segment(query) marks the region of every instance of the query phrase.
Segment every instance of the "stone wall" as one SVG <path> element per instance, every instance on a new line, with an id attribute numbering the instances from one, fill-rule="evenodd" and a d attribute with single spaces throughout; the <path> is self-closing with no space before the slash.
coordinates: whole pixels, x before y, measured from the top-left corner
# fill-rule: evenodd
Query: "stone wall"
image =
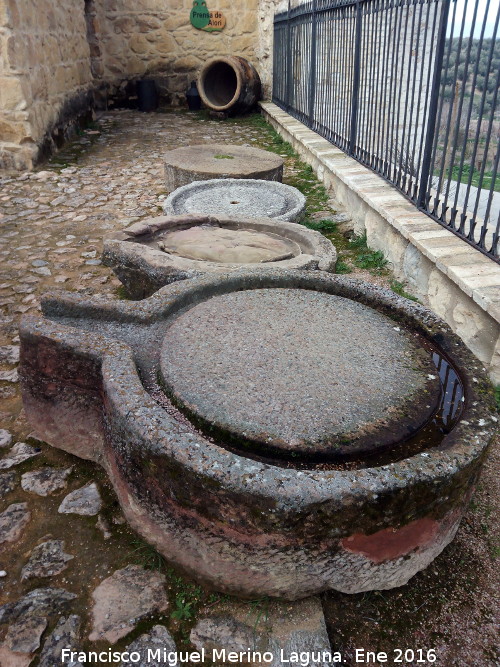
<path id="1" fill-rule="evenodd" d="M 156 79 L 163 103 L 175 106 L 185 105 L 185 91 L 207 59 L 228 54 L 244 56 L 255 66 L 261 76 L 265 97 L 270 96 L 272 73 L 272 24 L 274 11 L 286 7 L 286 0 L 207 0 L 208 10 L 220 10 L 227 20 L 223 31 L 210 33 L 194 28 L 189 21 L 194 0 L 4 0 L 0 0 L 0 168 L 30 169 L 36 161 L 63 143 L 79 119 L 88 117 L 95 100 L 102 108 L 135 97 L 135 81 L 147 75 Z"/>
<path id="2" fill-rule="evenodd" d="M 41 152 L 50 150 L 52 143 L 62 143 L 71 125 L 79 115 L 88 113 L 91 102 L 89 91 L 92 85 L 83 0 L 65 0 L 59 3 L 48 0 L 0 0 L 0 165 L 9 168 L 30 168 Z"/>
<path id="3" fill-rule="evenodd" d="M 111 94 L 124 92 L 128 81 L 146 76 L 153 76 L 157 82 L 164 101 L 168 104 L 177 105 L 185 103 L 184 95 L 190 81 L 194 79 L 206 60 L 216 56 L 232 54 L 245 57 L 260 70 L 258 59 L 269 60 L 270 48 L 258 39 L 259 23 L 267 23 L 267 12 L 272 13 L 273 0 L 248 0 L 236 3 L 231 0 L 207 0 L 208 10 L 220 10 L 226 18 L 226 24 L 222 32 L 207 32 L 194 28 L 190 22 L 190 14 L 194 0 L 180 0 L 174 3 L 163 0 L 109 0 L 104 3 L 96 3 L 96 22 L 95 29 L 99 36 L 100 55 L 99 80 L 109 86 Z"/>

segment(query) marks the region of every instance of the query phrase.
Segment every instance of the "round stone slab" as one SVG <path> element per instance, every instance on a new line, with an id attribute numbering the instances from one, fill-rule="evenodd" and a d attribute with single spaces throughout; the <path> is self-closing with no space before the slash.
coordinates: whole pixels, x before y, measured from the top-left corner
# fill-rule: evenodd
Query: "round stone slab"
<path id="1" fill-rule="evenodd" d="M 167 393 L 200 424 L 244 447 L 252 447 L 255 451 L 286 456 L 327 457 L 336 458 L 373 453 L 401 442 L 429 420 L 437 408 L 441 388 L 429 351 L 421 347 L 419 339 L 379 312 L 343 297 L 305 290 L 276 288 L 248 290 L 214 297 L 181 314 L 167 330 L 161 353 L 161 370 Z"/>
<path id="2" fill-rule="evenodd" d="M 148 296 L 170 283 L 212 273 L 225 273 L 245 269 L 261 272 L 271 263 L 273 269 L 295 269 L 334 272 L 337 254 L 331 242 L 318 232 L 299 224 L 265 218 L 228 218 L 186 215 L 182 216 L 163 216 L 142 220 L 121 231 L 116 231 L 105 238 L 102 259 L 104 264 L 111 267 L 124 286 L 130 297 L 137 300 Z"/>
<path id="3" fill-rule="evenodd" d="M 205 181 L 198 181 L 179 188 L 170 194 L 165 201 L 164 208 L 164 214 L 195 214 L 225 216 L 230 217 L 272 218 L 278 220 L 294 222 L 300 220 L 304 212 L 306 200 L 299 190 L 290 186 L 274 181 L 269 181 L 249 179 L 214 179 Z"/>
<path id="4" fill-rule="evenodd" d="M 165 235 L 159 243 L 159 247 L 168 253 L 194 260 L 209 261 L 225 263 L 257 263 L 274 262 L 292 258 L 300 254 L 302 250 L 298 244 L 290 240 L 271 234 L 254 231 L 226 229 L 207 225 L 201 225 L 182 230 L 174 231 Z"/>
<path id="5" fill-rule="evenodd" d="M 167 190 L 171 191 L 195 181 L 226 178 L 271 180 L 282 182 L 284 160 L 274 153 L 251 147 L 223 144 L 204 144 L 200 145 L 181 147 L 167 152 L 164 159 L 166 184 Z"/>

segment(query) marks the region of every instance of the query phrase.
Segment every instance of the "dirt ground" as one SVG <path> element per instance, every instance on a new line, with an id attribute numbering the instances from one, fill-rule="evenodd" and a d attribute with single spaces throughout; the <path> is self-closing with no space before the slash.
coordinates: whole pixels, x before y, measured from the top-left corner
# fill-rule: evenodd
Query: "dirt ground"
<path id="1" fill-rule="evenodd" d="M 118 298 L 119 281 L 100 262 L 103 235 L 145 217 L 161 213 L 161 204 L 166 195 L 163 176 L 162 153 L 176 146 L 214 141 L 260 146 L 282 154 L 286 161 L 285 182 L 300 187 L 308 197 L 308 222 L 313 225 L 340 212 L 333 193 L 326 193 L 310 171 L 258 116 L 226 121 L 213 120 L 202 114 L 164 112 L 147 115 L 128 110 L 107 113 L 52 160 L 33 173 L 0 174 L 0 346 L 18 346 L 17 330 L 20 316 L 37 311 L 40 296 L 49 290 L 61 289 Z M 484 667 L 500 665 L 498 642 L 499 616 L 499 484 L 500 452 L 498 439 L 492 448 L 475 495 L 454 541 L 427 570 L 417 575 L 403 588 L 359 595 L 325 594 L 322 599 L 333 649 L 343 651 L 347 665 L 409 665 L 434 664 L 440 667 Z M 171 572 L 162 559 L 118 521 L 120 512 L 103 472 L 95 466 L 31 440 L 42 453 L 16 467 L 16 487 L 0 500 L 0 512 L 13 503 L 27 503 L 33 517 L 22 538 L 0 553 L 0 569 L 8 573 L 0 581 L 0 603 L 11 602 L 36 586 L 32 581 L 20 581 L 21 569 L 34 545 L 47 535 L 66 540 L 66 551 L 75 555 L 67 570 L 42 585 L 60 585 L 78 594 L 72 610 L 87 619 L 91 592 L 107 573 L 135 562 L 166 571 L 171 597 L 192 600 L 191 613 L 180 619 L 170 615 L 154 619 L 167 624 L 179 642 L 185 643 L 197 616 L 217 598 Z M 21 474 L 44 465 L 73 466 L 66 493 L 92 479 L 98 482 L 106 505 L 103 513 L 111 529 L 111 539 L 105 540 L 94 519 L 56 513 L 62 496 L 43 498 L 24 492 L 18 484 Z M 405 292 L 405 286 L 396 282 L 382 257 L 353 242 L 348 232 L 348 211 L 339 225 L 325 225 L 323 231 L 340 250 L 339 270 Z M 5 356 L 0 358 L 0 428 L 7 429 L 16 441 L 26 441 L 33 428 L 24 419 L 14 362 Z M 355 649 L 388 653 L 388 660 L 357 661 Z"/>

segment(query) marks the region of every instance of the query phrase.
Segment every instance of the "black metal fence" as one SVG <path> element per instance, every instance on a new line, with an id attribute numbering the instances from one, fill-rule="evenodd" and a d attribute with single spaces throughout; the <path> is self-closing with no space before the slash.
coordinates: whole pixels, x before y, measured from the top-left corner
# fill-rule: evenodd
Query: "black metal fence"
<path id="1" fill-rule="evenodd" d="M 498 262 L 500 225 L 500 175 L 499 171 L 500 135 L 500 45 L 499 30 L 500 6 L 497 0 L 312 0 L 274 16 L 273 102 L 393 184 L 421 210 Z"/>

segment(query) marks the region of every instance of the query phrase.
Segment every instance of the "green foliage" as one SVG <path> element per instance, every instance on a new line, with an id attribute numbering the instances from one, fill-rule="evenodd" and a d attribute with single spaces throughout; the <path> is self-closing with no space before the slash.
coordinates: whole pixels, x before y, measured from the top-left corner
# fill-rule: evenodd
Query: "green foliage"
<path id="1" fill-rule="evenodd" d="M 328 219 L 324 219 L 316 222 L 317 221 L 306 220 L 303 224 L 308 228 L 315 231 L 319 231 L 326 235 L 327 234 L 331 234 L 337 231 L 337 223 L 333 221 Z"/>
<path id="2" fill-rule="evenodd" d="M 167 565 L 165 559 L 150 544 L 138 538 L 132 541 L 132 550 L 128 555 L 127 560 L 141 566 L 147 570 L 157 570 L 163 572 L 167 570 Z"/>
<path id="3" fill-rule="evenodd" d="M 250 608 L 250 614 L 255 617 L 253 628 L 254 633 L 256 632 L 261 621 L 267 623 L 269 616 L 269 607 L 270 599 L 266 596 L 253 600 L 248 601 Z"/>
<path id="4" fill-rule="evenodd" d="M 480 106 L 481 93 L 486 89 L 485 105 L 483 114 L 483 118 L 489 114 L 493 106 L 496 82 L 496 74 L 500 65 L 500 40 L 495 40 L 493 45 L 490 37 L 483 40 L 466 38 L 460 42 L 460 38 L 454 37 L 449 45 L 450 53 L 449 62 L 447 56 L 444 60 L 442 76 L 445 83 L 444 99 L 452 99 L 455 95 L 455 69 L 460 88 L 465 87 L 465 97 L 470 99 L 476 66 L 477 62 L 477 75 L 475 83 L 475 93 L 473 101 L 473 112 L 472 119 L 477 119 Z M 489 55 L 492 45 L 493 47 L 493 58 L 489 66 Z M 467 67 L 467 59 L 469 59 L 469 63 Z"/>
<path id="5" fill-rule="evenodd" d="M 383 255 L 382 251 L 376 251 L 368 250 L 367 252 L 361 253 L 356 257 L 354 261 L 355 265 L 359 268 L 371 270 L 372 272 L 376 272 L 381 271 L 386 268 L 387 262 Z"/>
<path id="6" fill-rule="evenodd" d="M 129 300 L 125 287 L 123 285 L 119 285 L 121 286 L 116 287 L 115 292 L 116 297 L 121 300 Z"/>
<path id="7" fill-rule="evenodd" d="M 500 385 L 497 385 L 495 388 L 495 394 L 497 406 L 497 410 L 500 414 Z"/>
<path id="8" fill-rule="evenodd" d="M 481 170 L 469 164 L 463 164 L 461 168 L 459 164 L 455 164 L 451 170 L 448 170 L 447 176 L 451 176 L 452 179 L 463 183 L 468 183 L 470 179 L 472 186 L 479 187 L 481 184 L 481 188 L 486 189 L 490 189 L 492 184 L 493 176 L 493 172 L 484 170 L 482 182 L 481 179 Z M 497 174 L 494 185 L 494 191 L 500 192 L 500 174 Z"/>
<path id="9" fill-rule="evenodd" d="M 412 295 L 405 291 L 405 284 L 395 279 L 390 280 L 390 286 L 393 291 L 397 294 L 403 297 L 413 301 L 418 301 L 418 299 Z"/>
<path id="10" fill-rule="evenodd" d="M 349 243 L 351 248 L 354 249 L 361 249 L 365 250 L 368 248 L 367 244 L 367 240 L 366 233 L 359 236 L 354 236 L 354 237 L 350 239 Z"/>
<path id="11" fill-rule="evenodd" d="M 179 596 L 177 596 L 175 600 L 175 608 L 171 615 L 171 617 L 179 621 L 191 620 L 194 617 L 195 611 L 193 602 L 189 602 Z"/>
<path id="12" fill-rule="evenodd" d="M 375 275 L 380 275 L 386 268 L 388 263 L 381 251 L 371 250 L 367 245 L 366 233 L 350 240 L 350 248 L 355 251 L 353 260 L 355 265 L 359 268 L 368 270 Z"/>
<path id="13" fill-rule="evenodd" d="M 352 272 L 352 269 L 349 264 L 348 264 L 342 259 L 338 258 L 336 263 L 336 267 L 335 272 L 338 274 L 347 274 Z"/>
<path id="14" fill-rule="evenodd" d="M 218 154 L 213 156 L 216 159 L 234 159 L 234 156 L 229 155 L 225 154 Z"/>

